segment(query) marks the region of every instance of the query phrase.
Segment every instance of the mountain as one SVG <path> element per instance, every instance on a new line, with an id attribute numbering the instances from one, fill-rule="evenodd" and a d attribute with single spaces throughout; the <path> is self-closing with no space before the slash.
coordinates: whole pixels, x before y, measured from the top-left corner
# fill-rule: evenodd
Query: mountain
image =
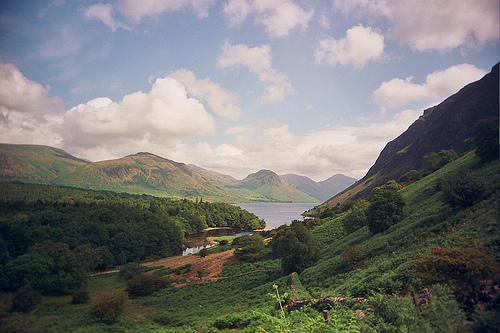
<path id="1" fill-rule="evenodd" d="M 9 144 L 0 144 L 0 181 L 19 181 L 31 183 L 49 184 L 60 175 L 74 170 L 78 167 L 88 164 L 90 162 L 74 157 L 63 150 L 47 146 L 39 145 Z"/>
<path id="2" fill-rule="evenodd" d="M 322 200 L 326 200 L 332 197 L 348 187 L 355 183 L 356 179 L 340 174 L 333 175 L 333 176 L 323 181 L 317 182 L 307 177 L 294 174 L 287 174 L 283 175 L 280 175 L 281 178 L 290 183 L 296 186 L 301 190 L 309 195 Z"/>
<path id="3" fill-rule="evenodd" d="M 244 179 L 225 186 L 229 189 L 245 189 L 259 194 L 272 201 L 287 202 L 317 202 L 318 199 L 309 195 L 290 183 L 284 180 L 274 172 L 269 170 L 261 170 L 248 176 Z"/>
<path id="4" fill-rule="evenodd" d="M 130 193 L 135 194 L 147 194 L 159 196 L 187 197 L 189 198 L 202 197 L 212 201 L 237 201 L 237 198 L 215 184 L 202 174 L 192 170 L 184 164 L 176 162 L 148 153 L 141 152 L 118 159 L 96 162 L 82 166 L 55 179 L 53 183 L 59 185 Z"/>
<path id="5" fill-rule="evenodd" d="M 235 182 L 238 180 L 233 177 L 229 175 L 222 174 L 218 172 L 210 170 L 205 169 L 197 166 L 193 164 L 189 164 L 187 165 L 191 170 L 204 174 L 209 179 L 218 185 L 221 185 Z"/>
<path id="6" fill-rule="evenodd" d="M 396 180 L 402 175 L 414 169 L 419 171 L 423 171 L 423 157 L 433 152 L 437 153 L 443 150 L 454 150 L 459 156 L 468 149 L 465 141 L 473 132 L 475 124 L 482 119 L 499 116 L 499 64 L 497 63 L 488 74 L 479 80 L 469 84 L 453 95 L 446 99 L 438 105 L 425 110 L 422 116 L 417 120 L 403 133 L 385 146 L 374 164 L 364 177 L 345 191 L 326 203 L 326 206 L 330 207 L 350 197 L 367 196 L 373 187 L 380 186 L 390 180 Z"/>

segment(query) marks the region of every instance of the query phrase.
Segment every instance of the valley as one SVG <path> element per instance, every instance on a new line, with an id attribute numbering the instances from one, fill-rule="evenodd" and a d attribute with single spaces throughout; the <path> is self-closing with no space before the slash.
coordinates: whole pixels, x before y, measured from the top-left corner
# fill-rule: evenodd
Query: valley
<path id="1" fill-rule="evenodd" d="M 222 201 L 245 198 L 250 202 L 301 202 L 322 191 L 311 182 L 297 175 L 280 175 L 264 169 L 239 180 L 144 152 L 119 159 L 92 163 L 74 158 L 52 147 L 1 144 L 2 166 L 0 188 L 0 327 L 7 332 L 156 332 L 175 333 L 218 332 L 496 332 L 500 326 L 500 269 L 498 65 L 491 72 L 426 112 L 400 136 L 387 144 L 366 176 L 323 202 L 317 197 L 303 219 L 265 229 L 267 225 L 261 216 Z M 235 228 L 249 232 L 260 230 L 252 235 L 214 238 L 218 245 L 192 255 L 180 256 L 188 235 L 210 228 Z M 144 188 L 154 192 L 161 188 L 176 192 L 172 197 L 146 194 Z M 289 304 L 310 304 L 297 310 Z M 119 271 L 111 274 L 93 275 L 112 270 Z"/>

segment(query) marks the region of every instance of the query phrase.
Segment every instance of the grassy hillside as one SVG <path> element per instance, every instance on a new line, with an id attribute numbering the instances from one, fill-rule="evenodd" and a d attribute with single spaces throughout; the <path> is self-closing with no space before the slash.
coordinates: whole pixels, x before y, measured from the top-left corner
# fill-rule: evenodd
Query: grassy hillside
<path id="1" fill-rule="evenodd" d="M 90 162 L 74 157 L 63 150 L 47 146 L 31 145 L 0 144 L 0 177 L 0 181 L 6 181 L 15 180 L 32 183 L 49 184 L 58 176 L 74 170 L 78 167 L 88 164 Z"/>
<path id="2" fill-rule="evenodd" d="M 88 313 L 105 291 L 121 291 L 128 282 L 118 275 L 91 277 L 89 287 L 91 302 L 79 305 L 70 304 L 70 296 L 46 296 L 36 312 L 4 317 L 3 324 L 29 323 L 43 331 L 53 330 L 130 332 L 135 331 L 162 332 L 238 331 L 247 332 L 288 332 L 294 330 L 309 332 L 460 332 L 490 332 L 498 323 L 498 309 L 491 297 L 498 283 L 498 277 L 486 281 L 487 288 L 479 302 L 481 307 L 474 305 L 467 307 L 467 301 L 451 288 L 453 281 L 437 284 L 432 283 L 429 290 L 415 268 L 415 260 L 435 246 L 459 253 L 482 253 L 494 258 L 497 269 L 500 261 L 500 223 L 498 217 L 498 203 L 500 186 L 498 159 L 482 165 L 474 153 L 469 153 L 422 179 L 399 190 L 406 203 L 404 219 L 381 233 L 372 234 L 366 226 L 356 231 L 346 234 L 344 226 L 349 210 L 321 220 L 322 224 L 310 232 L 322 248 L 322 257 L 317 263 L 300 274 L 285 276 L 274 270 L 280 267 L 280 262 L 272 256 L 270 247 L 264 247 L 257 262 L 230 261 L 226 263 L 218 282 L 201 282 L 162 290 L 145 297 L 131 297 L 126 300 L 122 315 L 114 322 L 90 318 Z M 467 169 L 468 175 L 483 182 L 482 195 L 475 203 L 467 207 L 449 206 L 442 189 L 447 179 Z M 326 324 L 320 312 L 310 308 L 295 311 L 281 310 L 277 299 L 282 299 L 281 305 L 311 298 L 325 302 L 322 309 L 328 309 L 331 320 Z M 468 276 L 475 268 L 473 259 L 464 271 L 450 273 L 452 277 Z M 417 308 L 413 302 L 428 299 L 430 290 L 430 303 Z M 471 279 L 470 286 L 481 285 L 482 281 Z M 183 272 L 170 276 L 182 280 Z M 153 269 L 162 275 L 163 266 Z"/>

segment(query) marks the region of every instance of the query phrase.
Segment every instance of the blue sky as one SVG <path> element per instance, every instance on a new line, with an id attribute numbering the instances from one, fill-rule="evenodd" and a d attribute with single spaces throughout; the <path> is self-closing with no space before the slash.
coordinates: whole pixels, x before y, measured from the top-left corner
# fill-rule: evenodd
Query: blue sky
<path id="1" fill-rule="evenodd" d="M 339 173 L 360 179 L 374 162 L 386 143 L 398 136 L 429 107 L 438 103 L 468 83 L 480 79 L 499 59 L 499 0 L 273 0 L 139 0 L 95 1 L 83 0 L 23 1 L 7 0 L 0 3 L 0 142 L 44 144 L 62 148 L 74 155 L 94 161 L 121 157 L 141 151 L 147 151 L 178 162 L 191 163 L 240 178 L 264 168 L 280 173 L 296 173 L 319 181 Z"/>

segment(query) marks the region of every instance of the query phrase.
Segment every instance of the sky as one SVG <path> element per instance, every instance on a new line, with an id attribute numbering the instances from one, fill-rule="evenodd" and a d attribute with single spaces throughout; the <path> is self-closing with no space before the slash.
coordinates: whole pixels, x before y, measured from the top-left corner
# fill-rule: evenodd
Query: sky
<path id="1" fill-rule="evenodd" d="M 168 159 L 220 172 L 241 179 L 261 169 L 269 169 L 279 174 L 294 173 L 319 181 L 338 173 L 359 179 L 364 176 L 386 144 L 402 133 L 428 108 L 439 103 L 467 84 L 482 78 L 499 60 L 499 0 L 127 0 L 105 1 L 75 0 L 33 1 L 4 0 L 0 5 L 0 143 L 41 144 L 61 148 L 78 157 L 96 161 L 118 158 L 139 152 L 149 152 Z"/>

